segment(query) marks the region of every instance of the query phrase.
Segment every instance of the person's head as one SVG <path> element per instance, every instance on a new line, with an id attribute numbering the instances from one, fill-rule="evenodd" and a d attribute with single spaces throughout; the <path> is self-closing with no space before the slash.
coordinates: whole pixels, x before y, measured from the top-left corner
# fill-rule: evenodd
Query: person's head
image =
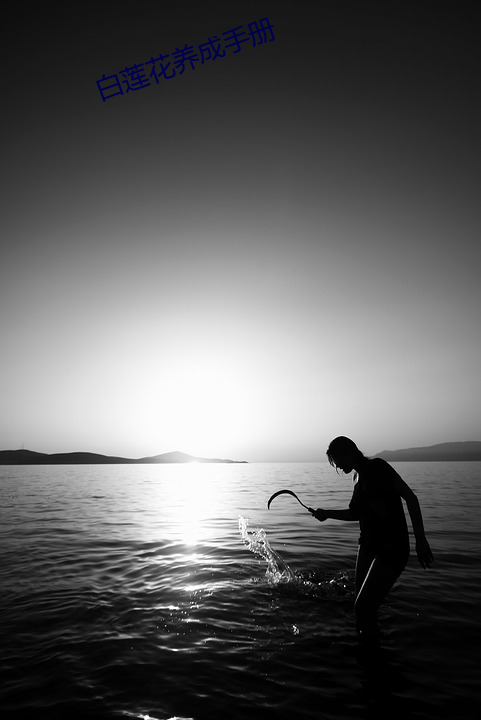
<path id="1" fill-rule="evenodd" d="M 337 436 L 330 444 L 327 451 L 327 456 L 330 463 L 336 470 L 340 469 L 346 473 L 350 473 L 353 469 L 357 468 L 360 462 L 365 459 L 364 455 L 350 438 L 343 436 Z"/>

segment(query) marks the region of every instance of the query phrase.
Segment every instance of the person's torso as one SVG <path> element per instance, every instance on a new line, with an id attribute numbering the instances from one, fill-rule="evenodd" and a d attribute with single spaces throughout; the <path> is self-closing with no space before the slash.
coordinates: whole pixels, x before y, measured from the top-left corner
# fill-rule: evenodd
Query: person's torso
<path id="1" fill-rule="evenodd" d="M 360 529 L 360 544 L 375 550 L 384 547 L 402 548 L 409 547 L 409 541 L 407 525 L 401 498 L 396 489 L 392 475 L 396 471 L 387 464 L 378 463 L 374 460 L 370 460 L 358 475 L 353 495 L 353 501 L 359 517 Z"/>

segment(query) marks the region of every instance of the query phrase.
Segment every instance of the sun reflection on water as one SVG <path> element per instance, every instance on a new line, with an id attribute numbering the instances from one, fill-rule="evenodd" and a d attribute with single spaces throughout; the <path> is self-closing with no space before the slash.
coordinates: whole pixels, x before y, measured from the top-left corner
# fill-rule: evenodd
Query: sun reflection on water
<path id="1" fill-rule="evenodd" d="M 199 544 L 213 534 L 213 528 L 211 520 L 213 516 L 213 509 L 216 503 L 215 498 L 214 478 L 215 474 L 211 465 L 194 462 L 176 468 L 175 476 L 166 489 L 168 496 L 168 504 L 176 515 L 172 519 L 172 524 L 177 536 L 182 540 L 183 544 L 193 549 L 189 556 L 193 563 L 198 563 L 201 559 L 194 549 Z"/>

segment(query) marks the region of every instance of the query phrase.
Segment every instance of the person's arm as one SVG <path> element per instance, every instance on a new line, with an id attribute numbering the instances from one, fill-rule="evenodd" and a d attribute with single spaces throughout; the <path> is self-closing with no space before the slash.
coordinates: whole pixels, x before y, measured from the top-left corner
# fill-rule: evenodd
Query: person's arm
<path id="1" fill-rule="evenodd" d="M 420 505 L 417 497 L 410 489 L 410 494 L 406 501 L 407 506 L 416 540 L 416 551 L 419 562 L 423 568 L 429 568 L 434 561 L 433 554 L 425 535 L 423 520 Z"/>
<path id="2" fill-rule="evenodd" d="M 359 493 L 357 481 L 357 474 L 356 472 L 355 480 L 355 484 L 352 498 L 347 509 L 337 510 L 325 509 L 319 508 L 311 514 L 321 522 L 325 521 L 327 519 L 331 519 L 345 521 L 354 521 L 360 519 L 359 500 Z"/>
<path id="3" fill-rule="evenodd" d="M 349 508 L 344 510 L 327 510 L 319 508 L 312 513 L 315 518 L 321 522 L 325 521 L 327 519 L 332 519 L 344 521 L 353 521 L 359 519 Z"/>
<path id="4" fill-rule="evenodd" d="M 423 519 L 420 504 L 416 495 L 400 476 L 396 473 L 394 480 L 399 495 L 405 500 L 411 520 L 413 530 L 416 540 L 416 550 L 419 562 L 423 568 L 429 568 L 434 561 L 433 555 L 425 534 Z"/>

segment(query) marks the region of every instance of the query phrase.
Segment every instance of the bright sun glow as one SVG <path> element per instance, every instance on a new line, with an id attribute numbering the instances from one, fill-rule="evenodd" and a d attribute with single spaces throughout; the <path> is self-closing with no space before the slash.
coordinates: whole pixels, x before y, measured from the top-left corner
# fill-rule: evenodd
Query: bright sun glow
<path id="1" fill-rule="evenodd" d="M 142 439 L 149 438 L 153 447 L 159 447 L 159 441 L 163 447 L 205 457 L 216 457 L 233 447 L 240 444 L 252 422 L 252 414 L 249 409 L 253 386 L 247 374 L 226 361 L 222 363 L 213 356 L 211 360 L 200 361 L 186 352 L 179 355 L 188 358 L 174 364 L 163 362 L 155 380 L 147 375 L 144 379 L 144 397 L 147 405 L 140 415 L 136 429 Z"/>

